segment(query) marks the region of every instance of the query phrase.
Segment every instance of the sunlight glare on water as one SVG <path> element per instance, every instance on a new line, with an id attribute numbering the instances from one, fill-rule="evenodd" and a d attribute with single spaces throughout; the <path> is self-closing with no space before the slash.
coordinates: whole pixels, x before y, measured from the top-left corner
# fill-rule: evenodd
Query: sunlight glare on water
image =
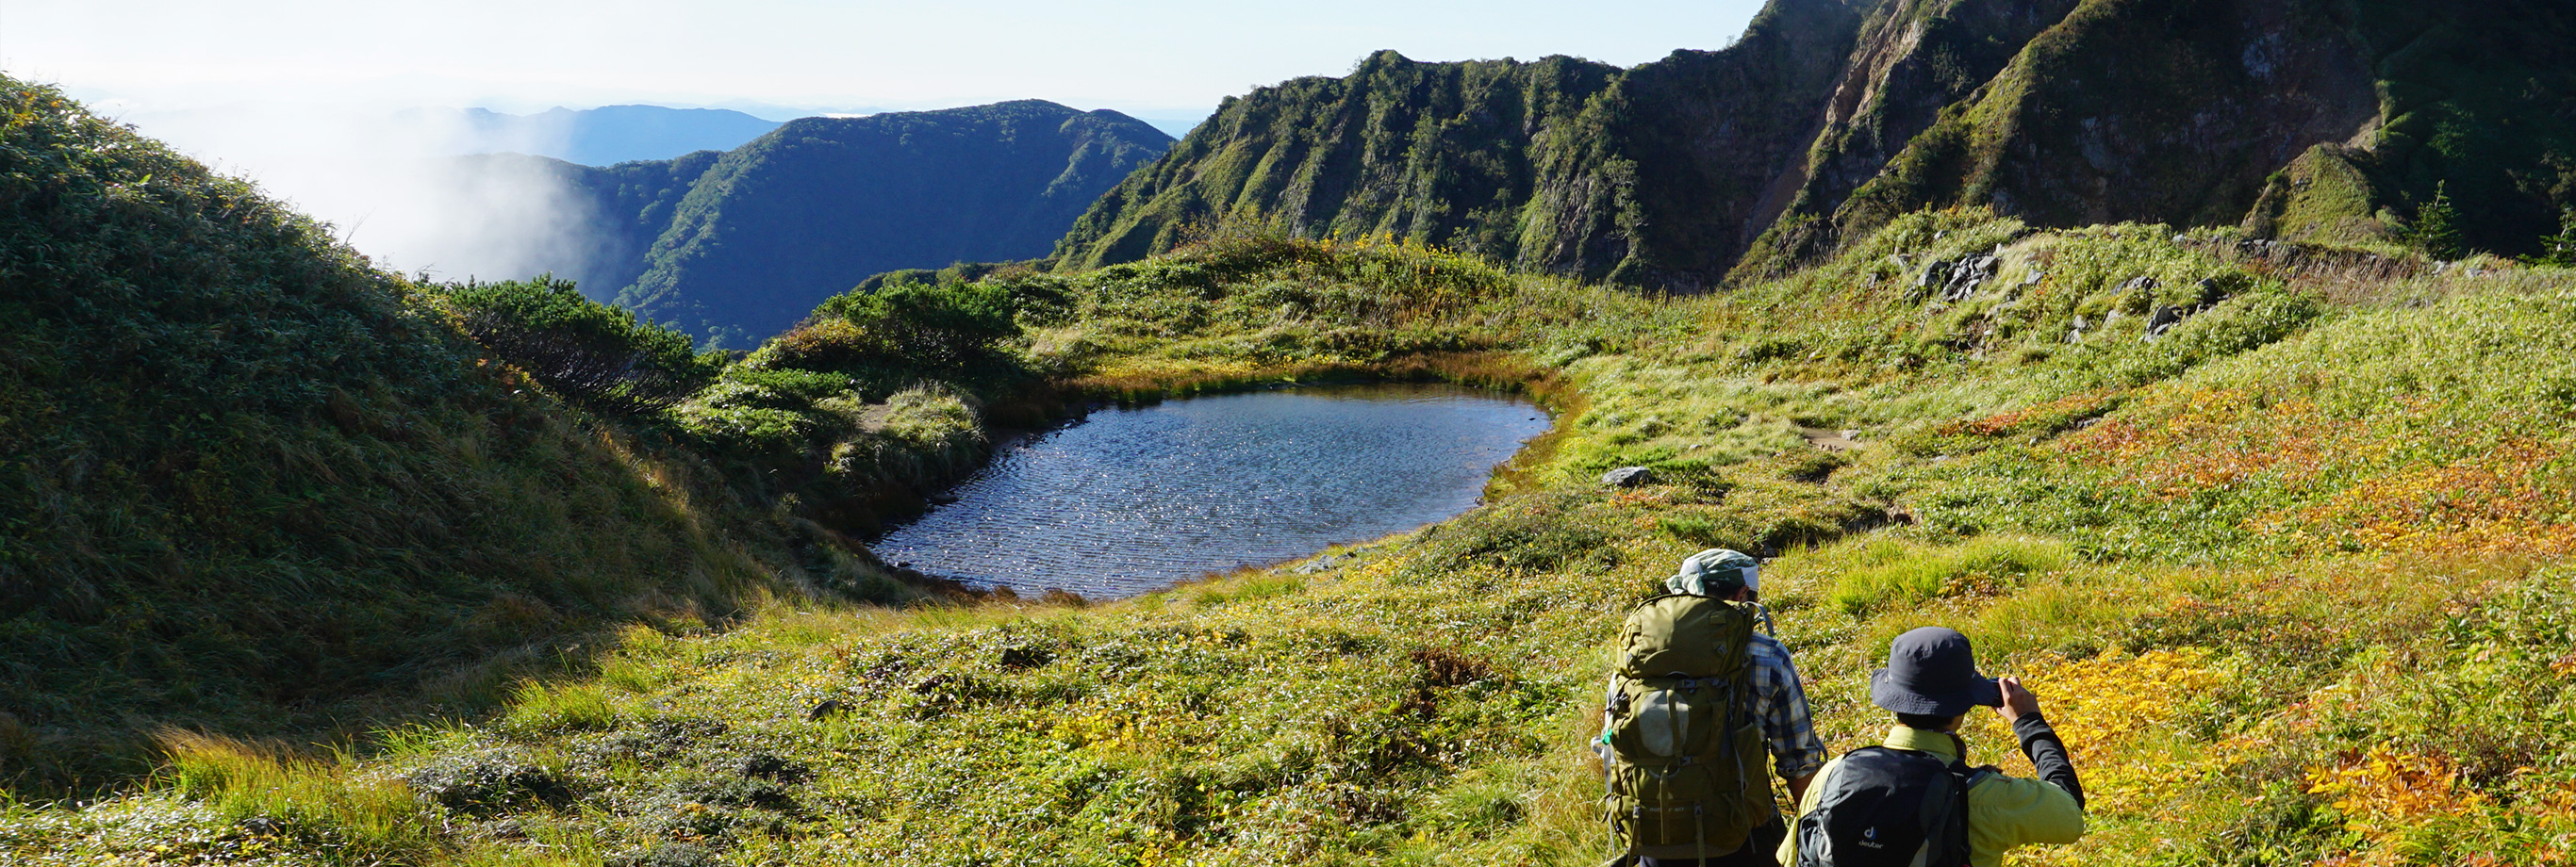
<path id="1" fill-rule="evenodd" d="M 1454 386 L 1367 386 L 1286 390 L 1185 399 L 1137 408 L 1108 409 L 1000 452 L 986 469 L 951 492 L 958 500 L 892 531 L 874 547 L 881 557 L 932 574 L 1033 595 L 1052 586 L 1095 599 L 1133 595 L 1213 572 L 1307 556 L 1331 545 L 1365 541 L 1453 517 L 1475 505 L 1493 469 L 1550 426 L 1545 414 L 1526 402 Z"/>

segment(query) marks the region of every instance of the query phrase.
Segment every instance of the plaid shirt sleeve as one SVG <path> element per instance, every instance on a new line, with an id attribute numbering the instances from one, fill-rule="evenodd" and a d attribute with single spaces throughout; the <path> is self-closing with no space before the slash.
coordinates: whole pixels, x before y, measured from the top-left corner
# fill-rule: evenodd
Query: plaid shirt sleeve
<path id="1" fill-rule="evenodd" d="M 1749 649 L 1750 682 L 1754 689 L 1754 713 L 1762 721 L 1765 737 L 1776 763 L 1777 773 L 1784 779 L 1792 779 L 1819 771 L 1827 761 L 1827 749 L 1814 732 L 1809 706 L 1798 674 L 1786 648 L 1771 636 L 1756 633 Z"/>

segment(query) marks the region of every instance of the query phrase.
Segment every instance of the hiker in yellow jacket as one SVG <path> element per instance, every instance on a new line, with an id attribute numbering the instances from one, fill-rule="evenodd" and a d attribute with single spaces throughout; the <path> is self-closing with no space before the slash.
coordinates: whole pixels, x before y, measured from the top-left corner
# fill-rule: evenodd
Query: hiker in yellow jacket
<path id="1" fill-rule="evenodd" d="M 2062 742 L 2040 713 L 2038 698 L 2013 678 L 1991 679 L 1979 675 L 1967 637 L 1951 629 L 1928 627 L 1906 633 L 1893 641 L 1888 666 L 1872 674 L 1872 701 L 1895 714 L 1897 722 L 1877 749 L 1856 750 L 1831 762 L 1802 795 L 1794 828 L 1778 852 L 1780 864 L 1821 867 L 1859 863 L 1909 863 L 1953 867 L 1963 861 L 1974 867 L 2001 867 L 2006 850 L 2027 844 L 2072 844 L 2084 834 L 2084 794 Z M 1991 767 L 1966 767 L 1967 745 L 1957 732 L 1974 706 L 1999 706 L 2041 779 L 2014 779 Z M 1965 811 L 1951 808 L 1963 787 Z"/>

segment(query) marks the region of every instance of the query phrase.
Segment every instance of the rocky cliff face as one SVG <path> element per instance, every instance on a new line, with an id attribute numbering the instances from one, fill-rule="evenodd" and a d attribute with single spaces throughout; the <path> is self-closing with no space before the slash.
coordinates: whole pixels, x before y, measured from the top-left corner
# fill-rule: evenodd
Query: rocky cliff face
<path id="1" fill-rule="evenodd" d="M 1368 57 L 1347 78 L 1302 78 L 1226 101 L 1216 114 L 1156 163 L 1134 174 L 1093 204 L 1055 249 L 1058 261 L 1081 267 L 1128 261 L 1173 248 L 1195 231 L 1266 230 L 1308 237 L 1395 234 L 1511 260 L 1519 243 L 1520 212 L 1529 203 L 1551 131 L 1569 123 L 1622 72 L 1614 67 L 1556 56 L 1528 64 L 1509 60 L 1443 64 L 1415 63 L 1391 51 Z"/>
<path id="2" fill-rule="evenodd" d="M 1783 0 L 1761 15 L 1738 45 L 1723 51 L 1684 51 L 1631 71 L 1561 56 L 1521 62 L 1418 63 L 1386 51 L 1367 59 L 1347 78 L 1302 78 L 1231 100 L 1173 151 L 1097 202 L 1057 247 L 1057 262 L 1078 267 L 1128 261 L 1173 248 L 1198 231 L 1275 231 L 1307 237 L 1390 234 L 1512 261 L 1529 270 L 1690 287 L 1712 283 L 1760 230 L 1762 211 L 1777 177 L 1802 154 L 1815 122 L 1808 108 L 1830 89 L 1862 17 L 1855 7 L 1833 0 Z"/>
<path id="3" fill-rule="evenodd" d="M 2472 5 L 2357 2 L 2348 12 L 2361 56 L 2379 98 L 2377 109 L 2363 133 L 2347 141 L 2322 140 L 2268 180 L 2244 226 L 2256 234 L 2333 241 L 2385 238 L 2440 193 L 2459 203 L 2458 222 L 2469 247 L 2513 254 L 2539 253 L 2537 240 L 2576 202 L 2576 5 L 2560 0 L 2500 0 Z"/>
<path id="4" fill-rule="evenodd" d="M 1863 185 L 1876 178 L 1896 155 L 1941 120 L 1943 110 L 1968 98 L 2000 72 L 2035 35 L 2061 22 L 2077 0 L 1900 0 L 1880 5 L 1870 17 L 1823 110 L 1823 120 L 1807 162 L 1794 168 L 1795 198 L 1773 214 L 1764 239 L 1750 252 L 1776 266 L 1781 253 L 1814 254 L 1837 234 L 1818 216 L 1829 214 Z"/>
<path id="5" fill-rule="evenodd" d="M 1381 53 L 1345 79 L 1300 79 L 1229 102 L 1211 123 L 1092 207 L 1056 249 L 1059 263 L 1088 266 L 1129 260 L 1181 244 L 1192 232 L 1251 228 L 1309 236 L 1368 230 L 1467 249 L 1534 271 L 1683 291 L 1714 285 L 1738 269 L 1768 272 L 1833 249 L 1840 239 L 1925 206 L 1986 205 L 2044 227 L 2127 221 L 2243 226 L 2258 235 L 2341 241 L 2391 240 L 2439 188 L 2461 203 L 2471 246 L 2513 254 L 2556 227 L 2558 209 L 2576 205 L 2576 23 L 2566 0 L 2512 0 L 2473 7 L 2363 0 L 1773 0 L 1738 43 L 1619 70 L 1569 59 L 1428 65 Z"/>
<path id="6" fill-rule="evenodd" d="M 2353 140 L 2376 120 L 2378 107 L 2364 48 L 2356 37 L 2347 4 L 2304 0 L 2094 0 L 2039 33 L 1974 96 L 1916 138 L 1841 208 L 1836 220 L 1846 230 L 1871 227 L 1899 213 L 1929 205 L 1983 202 L 2043 226 L 2137 220 L 2199 226 L 2237 222 L 2246 214 L 2268 176 L 2317 143 Z"/>
<path id="7" fill-rule="evenodd" d="M 1814 107 L 1830 96 L 1862 20 L 1857 4 L 1804 0 L 1772 3 L 1736 45 L 1722 51 L 1682 51 L 1629 71 L 1589 104 L 1583 117 L 1551 141 L 1544 181 L 1524 210 L 1524 235 L 1516 260 L 1520 268 L 1691 291 L 1715 283 L 1785 205 L 1796 186 L 1790 180 L 1822 122 Z"/>

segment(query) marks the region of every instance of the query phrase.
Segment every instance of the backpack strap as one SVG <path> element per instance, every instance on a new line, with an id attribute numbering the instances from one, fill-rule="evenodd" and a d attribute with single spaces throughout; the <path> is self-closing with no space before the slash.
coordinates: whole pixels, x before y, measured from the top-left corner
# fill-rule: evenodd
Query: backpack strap
<path id="1" fill-rule="evenodd" d="M 1730 720 L 1730 733 L 1735 724 L 1750 724 L 1760 728 L 1766 724 L 1754 711 L 1759 698 L 1754 692 L 1755 676 L 1752 650 L 1756 636 L 1773 632 L 1769 610 L 1758 602 L 1745 603 L 1758 615 L 1756 629 L 1748 629 L 1742 665 L 1735 680 L 1736 693 L 1730 703 L 1730 713 L 1742 715 L 1742 720 Z M 1760 802 L 1759 810 L 1770 814 L 1778 821 L 1779 812 L 1771 803 L 1769 786 L 1764 766 L 1768 757 L 1767 750 L 1750 757 L 1737 757 L 1738 767 L 1739 799 L 1747 803 Z M 1760 731 L 1762 744 L 1769 745 L 1771 733 L 1765 728 Z M 1758 780 L 1762 786 L 1762 795 L 1753 795 L 1753 787 Z M 1790 813 L 1794 816 L 1797 807 L 1793 803 Z"/>
<path id="2" fill-rule="evenodd" d="M 1994 766 L 1970 767 L 1963 761 L 1953 761 L 1947 770 L 1954 778 L 1955 802 L 1953 806 L 1955 821 L 1959 831 L 1959 839 L 1955 842 L 1967 853 L 1973 853 L 1973 845 L 1970 840 L 1971 803 L 1970 793 L 1973 788 L 1987 779 L 2001 774 L 2000 768 Z"/>
<path id="3" fill-rule="evenodd" d="M 1960 784 L 1960 791 L 1964 794 L 1967 789 L 1991 776 L 2001 774 L 2001 769 L 1993 765 L 1973 767 L 1966 764 L 1967 748 L 1963 738 L 1954 732 L 1944 732 L 1953 742 L 1958 749 L 1958 758 L 1949 764 L 1949 769 Z"/>
<path id="4" fill-rule="evenodd" d="M 1696 860 L 1699 865 L 1707 865 L 1707 847 L 1705 829 L 1704 804 L 1700 802 L 1694 802 L 1693 807 L 1696 854 Z"/>
<path id="5" fill-rule="evenodd" d="M 1970 839 L 1971 802 L 1970 791 L 1989 776 L 2000 771 L 1992 766 L 1974 768 L 1965 763 L 1968 752 L 1964 739 L 1955 732 L 1947 732 L 1957 748 L 1958 758 L 1949 763 L 1948 771 L 1954 779 L 1954 822 L 1958 830 L 1958 839 L 1954 841 L 1964 866 L 1974 851 Z"/>

